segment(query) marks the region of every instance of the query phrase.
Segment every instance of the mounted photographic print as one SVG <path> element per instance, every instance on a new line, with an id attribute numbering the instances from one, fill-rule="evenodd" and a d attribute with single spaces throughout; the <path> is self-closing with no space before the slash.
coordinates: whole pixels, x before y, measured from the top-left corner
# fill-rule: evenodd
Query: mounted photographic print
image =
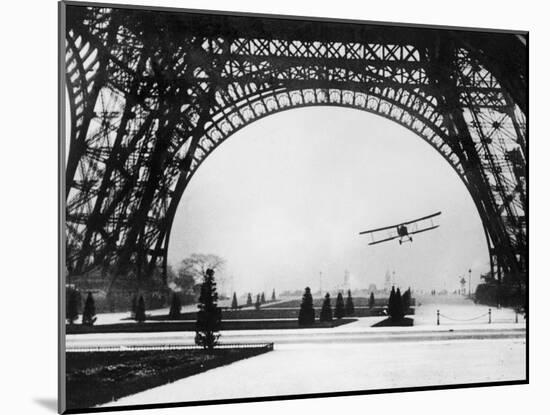
<path id="1" fill-rule="evenodd" d="M 527 291 L 528 32 L 444 27 L 73 2 L 60 2 L 60 282 L 59 410 L 66 413 L 332 396 L 527 383 Z"/>

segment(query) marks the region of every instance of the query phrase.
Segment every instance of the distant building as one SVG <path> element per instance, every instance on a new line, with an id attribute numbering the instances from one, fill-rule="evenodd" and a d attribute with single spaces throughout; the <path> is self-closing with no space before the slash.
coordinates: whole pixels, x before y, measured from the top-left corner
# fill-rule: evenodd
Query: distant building
<path id="1" fill-rule="evenodd" d="M 391 275 L 389 271 L 390 270 L 387 270 L 385 275 L 384 290 L 384 291 L 388 292 L 391 291 L 392 283 Z"/>

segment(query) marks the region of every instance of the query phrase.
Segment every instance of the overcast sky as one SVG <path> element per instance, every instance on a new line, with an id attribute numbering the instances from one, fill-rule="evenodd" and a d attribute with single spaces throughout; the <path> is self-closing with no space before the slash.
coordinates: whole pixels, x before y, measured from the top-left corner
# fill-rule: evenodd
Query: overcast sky
<path id="1" fill-rule="evenodd" d="M 464 185 L 451 167 L 432 147 L 410 131 L 389 120 L 358 110 L 329 107 L 295 109 L 270 116 L 246 127 L 231 137 L 210 155 L 191 180 L 179 206 L 171 236 L 169 262 L 174 265 L 191 253 L 213 253 L 222 256 L 227 262 L 223 275 L 233 280 L 223 290 L 235 289 L 238 293 L 305 288 L 306 284 L 319 290 L 319 273 L 322 272 L 323 290 L 334 287 L 343 282 L 345 270 L 349 271 L 352 288 L 366 288 L 371 282 L 383 287 L 385 271 L 394 271 L 397 284 L 419 289 L 444 288 L 451 290 L 458 288 L 458 278 L 472 268 L 472 287 L 479 281 L 479 273 L 489 270 L 488 253 L 480 218 Z M 414 236 L 414 242 L 400 245 L 397 240 L 368 247 L 369 237 L 357 235 L 359 231 L 392 224 L 440 211 L 444 212 L 438 219 L 441 228 Z"/>

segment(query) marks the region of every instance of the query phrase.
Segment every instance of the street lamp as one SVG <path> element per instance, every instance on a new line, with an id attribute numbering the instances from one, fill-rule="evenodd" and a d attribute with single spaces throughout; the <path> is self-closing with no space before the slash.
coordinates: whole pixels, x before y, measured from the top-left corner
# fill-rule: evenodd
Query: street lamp
<path id="1" fill-rule="evenodd" d="M 460 281 L 461 289 L 461 294 L 464 295 L 465 295 L 465 285 L 466 281 L 463 276 L 458 277 L 460 278 L 459 283 Z"/>
<path id="2" fill-rule="evenodd" d="M 468 282 L 469 286 L 468 297 L 471 298 L 471 269 L 468 270 L 469 275 L 469 279 Z"/>

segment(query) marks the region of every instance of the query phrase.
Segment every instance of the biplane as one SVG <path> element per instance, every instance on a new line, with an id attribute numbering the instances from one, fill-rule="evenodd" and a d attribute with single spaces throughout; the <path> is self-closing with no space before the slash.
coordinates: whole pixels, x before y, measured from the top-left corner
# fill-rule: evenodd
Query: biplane
<path id="1" fill-rule="evenodd" d="M 438 228 L 440 225 L 434 225 L 433 218 L 439 216 L 442 212 L 438 212 L 433 214 L 398 224 L 360 232 L 359 235 L 370 234 L 372 239 L 369 245 L 373 245 L 399 238 L 399 242 L 400 246 L 404 242 L 412 242 L 413 240 L 412 235 Z M 381 232 L 388 231 L 385 235 Z M 377 237 L 381 237 L 384 239 L 377 239 Z"/>

